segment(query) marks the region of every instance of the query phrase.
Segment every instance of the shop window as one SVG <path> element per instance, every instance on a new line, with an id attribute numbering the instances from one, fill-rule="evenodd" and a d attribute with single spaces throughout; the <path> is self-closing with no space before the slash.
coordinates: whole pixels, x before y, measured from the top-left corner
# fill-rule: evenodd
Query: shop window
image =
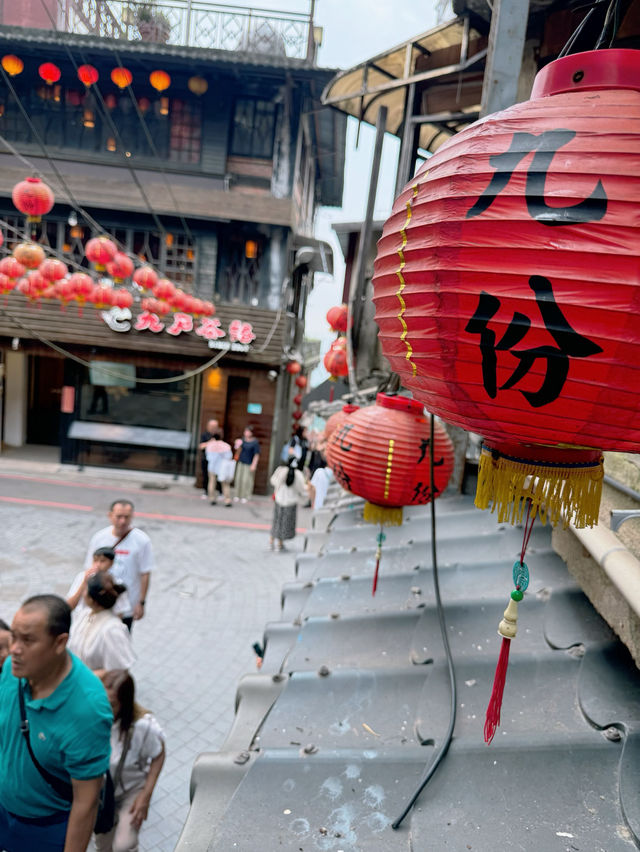
<path id="1" fill-rule="evenodd" d="M 262 242 L 258 239 L 248 239 L 236 238 L 221 241 L 220 264 L 215 297 L 223 302 L 257 306 L 260 299 L 260 270 L 262 251 Z"/>
<path id="2" fill-rule="evenodd" d="M 273 157 L 273 152 L 276 118 L 276 106 L 273 102 L 255 99 L 244 98 L 236 100 L 233 123 L 230 155 L 269 159 Z"/>
<path id="3" fill-rule="evenodd" d="M 171 102 L 171 119 L 170 130 L 169 159 L 173 162 L 194 164 L 200 162 L 201 144 L 201 126 L 200 115 L 193 104 L 176 99 Z"/>

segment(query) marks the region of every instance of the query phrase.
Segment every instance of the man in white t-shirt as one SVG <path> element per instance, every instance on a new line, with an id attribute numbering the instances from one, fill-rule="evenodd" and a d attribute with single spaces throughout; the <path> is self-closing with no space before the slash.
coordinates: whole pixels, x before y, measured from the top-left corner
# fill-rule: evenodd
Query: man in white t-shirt
<path id="1" fill-rule="evenodd" d="M 151 542 L 147 534 L 132 525 L 134 510 L 133 502 L 127 500 L 117 500 L 112 503 L 108 514 L 110 525 L 94 534 L 89 544 L 84 569 L 90 568 L 93 555 L 99 547 L 112 547 L 116 555 L 110 574 L 117 582 L 126 586 L 129 600 L 129 610 L 121 613 L 123 622 L 131 629 L 133 620 L 139 620 L 144 616 L 151 571 L 154 567 L 154 560 Z"/>

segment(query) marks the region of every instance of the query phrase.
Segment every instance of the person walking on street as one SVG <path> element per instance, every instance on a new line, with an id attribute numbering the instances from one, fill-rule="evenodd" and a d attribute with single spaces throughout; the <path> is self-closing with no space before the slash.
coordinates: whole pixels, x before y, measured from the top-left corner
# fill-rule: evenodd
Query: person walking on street
<path id="1" fill-rule="evenodd" d="M 93 831 L 104 774 L 109 769 L 110 735 L 113 716 L 106 693 L 99 679 L 77 658 L 66 649 L 72 615 L 66 601 L 54 595 L 38 595 L 25 601 L 13 618 L 10 654 L 0 676 L 0 849 L 17 852 L 86 852 Z"/>
<path id="2" fill-rule="evenodd" d="M 105 547 L 115 550 L 115 559 L 110 572 L 116 583 L 126 586 L 128 598 L 127 610 L 121 613 L 122 620 L 131 631 L 133 621 L 144 617 L 151 572 L 155 566 L 151 542 L 148 535 L 138 528 L 133 526 L 134 507 L 131 501 L 122 499 L 112 502 L 108 516 L 111 524 L 95 533 L 90 542 L 85 560 L 85 571 L 91 567 L 94 553 L 100 548 Z"/>
<path id="3" fill-rule="evenodd" d="M 111 832 L 94 836 L 97 852 L 138 852 L 138 837 L 143 821 L 147 819 L 151 798 L 165 759 L 164 734 L 153 715 L 142 708 L 135 700 L 135 686 L 132 676 L 125 670 L 113 670 L 105 673 L 102 678 L 114 715 L 114 722 L 111 735 L 111 774 L 114 781 L 116 812 L 116 824 Z"/>
<path id="4" fill-rule="evenodd" d="M 235 476 L 235 500 L 239 500 L 244 504 L 252 496 L 254 488 L 255 474 L 260 457 L 260 446 L 254 435 L 253 429 L 249 426 L 244 430 L 242 439 L 238 439 L 235 443 L 235 447 L 238 452 Z"/>
<path id="5" fill-rule="evenodd" d="M 208 499 L 208 465 L 206 455 L 206 444 L 220 431 L 219 422 L 215 419 L 211 419 L 207 421 L 206 429 L 201 433 L 199 447 L 201 454 L 201 470 L 203 494 L 201 496 L 202 499 Z"/>
<path id="6" fill-rule="evenodd" d="M 224 505 L 228 507 L 232 506 L 231 495 L 231 480 L 232 476 L 228 476 L 228 463 L 232 461 L 232 455 L 231 446 L 222 439 L 217 432 L 206 445 L 206 456 L 208 464 L 208 494 L 211 505 L 217 504 L 217 483 L 220 482 L 224 499 Z"/>
<path id="7" fill-rule="evenodd" d="M 284 541 L 293 539 L 296 533 L 297 505 L 300 500 L 307 498 L 306 482 L 302 473 L 298 468 L 298 459 L 292 454 L 287 463 L 279 465 L 274 472 L 270 481 L 274 489 L 274 512 L 271 530 L 270 543 L 270 548 L 274 549 L 275 541 L 278 541 L 278 550 L 285 550 Z"/>

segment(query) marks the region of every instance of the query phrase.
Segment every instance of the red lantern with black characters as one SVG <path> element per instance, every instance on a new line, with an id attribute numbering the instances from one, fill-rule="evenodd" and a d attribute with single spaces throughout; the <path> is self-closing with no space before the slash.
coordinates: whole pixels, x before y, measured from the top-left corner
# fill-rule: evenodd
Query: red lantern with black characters
<path id="1" fill-rule="evenodd" d="M 330 308 L 326 315 L 327 321 L 332 330 L 332 331 L 345 333 L 347 330 L 348 316 L 348 307 L 345 303 L 331 308 Z"/>
<path id="2" fill-rule="evenodd" d="M 640 326 L 637 321 L 640 275 L 640 224 L 630 213 L 640 203 L 640 172 L 629 168 L 629 158 L 640 155 L 640 54 L 634 50 L 603 50 L 568 56 L 546 65 L 537 76 L 530 100 L 483 119 L 444 144 L 401 193 L 384 228 L 375 265 L 374 298 L 383 352 L 408 389 L 443 419 L 484 436 L 476 505 L 497 509 L 499 520 L 521 521 L 526 506 L 531 515 L 581 526 L 597 523 L 602 477 L 602 449 L 640 453 L 640 398 L 637 379 L 640 360 Z"/>
<path id="3" fill-rule="evenodd" d="M 27 217 L 27 221 L 34 223 L 41 221 L 41 217 L 46 214 L 52 209 L 54 202 L 54 194 L 48 185 L 36 177 L 29 177 L 15 185 L 12 191 L 12 200 L 17 209 Z"/>

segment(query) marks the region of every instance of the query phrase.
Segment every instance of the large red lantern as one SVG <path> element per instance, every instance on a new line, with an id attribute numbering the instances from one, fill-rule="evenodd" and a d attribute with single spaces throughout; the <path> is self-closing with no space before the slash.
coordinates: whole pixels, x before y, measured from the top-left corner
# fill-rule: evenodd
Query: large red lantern
<path id="1" fill-rule="evenodd" d="M 52 208 L 54 203 L 54 194 L 48 185 L 36 177 L 29 177 L 14 186 L 12 193 L 12 200 L 17 209 L 26 216 L 28 222 L 39 222 L 42 216 L 49 212 Z"/>
<path id="2" fill-rule="evenodd" d="M 57 83 L 61 76 L 61 71 L 53 62 L 46 62 L 39 65 L 38 72 L 41 78 L 49 85 Z"/>
<path id="3" fill-rule="evenodd" d="M 105 236 L 100 236 L 89 240 L 85 247 L 85 254 L 88 260 L 94 264 L 97 271 L 105 271 L 107 263 L 114 259 L 117 253 L 117 246 L 112 240 Z"/>
<path id="4" fill-rule="evenodd" d="M 106 264 L 106 270 L 116 283 L 122 283 L 123 280 L 131 276 L 134 270 L 134 266 L 133 262 L 127 255 L 122 252 L 116 252 L 112 260 Z"/>
<path id="5" fill-rule="evenodd" d="M 84 64 L 78 67 L 77 72 L 78 79 L 86 86 L 88 87 L 97 82 L 99 78 L 99 73 L 95 67 L 89 64 Z"/>
<path id="6" fill-rule="evenodd" d="M 537 76 L 531 100 L 475 123 L 438 150 L 400 195 L 385 226 L 375 266 L 374 298 L 383 351 L 405 386 L 442 418 L 486 437 L 481 461 L 477 505 L 497 507 L 499 520 L 521 520 L 526 503 L 532 515 L 586 526 L 597 522 L 602 475 L 601 449 L 640 452 L 640 396 L 637 391 L 637 366 L 640 362 L 640 328 L 636 321 L 639 277 L 639 225 L 630 213 L 640 202 L 640 174 L 629 168 L 629 156 L 640 154 L 640 55 L 635 50 L 602 50 L 565 57 L 546 66 Z"/>
<path id="7" fill-rule="evenodd" d="M 331 308 L 330 308 L 326 315 L 326 318 L 329 325 L 334 332 L 347 332 L 348 314 L 348 307 L 345 303 Z"/>
<path id="8" fill-rule="evenodd" d="M 337 429 L 342 425 L 349 415 L 358 410 L 360 406 L 349 404 L 341 406 L 343 408 L 330 416 L 325 423 L 324 432 L 325 439 L 328 439 L 333 433 Z"/>

